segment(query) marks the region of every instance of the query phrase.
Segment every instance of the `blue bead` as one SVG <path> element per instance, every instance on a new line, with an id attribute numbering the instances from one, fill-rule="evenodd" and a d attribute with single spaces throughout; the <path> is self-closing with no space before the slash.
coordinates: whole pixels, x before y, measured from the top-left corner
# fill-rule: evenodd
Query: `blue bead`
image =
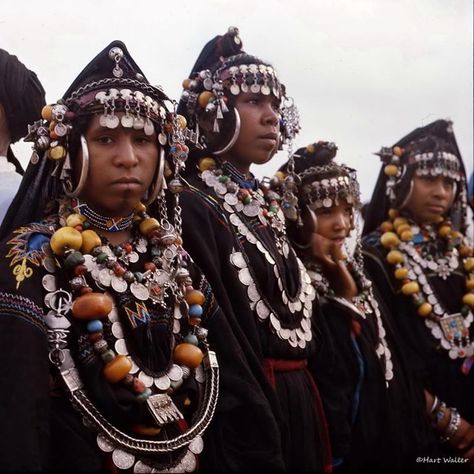
<path id="1" fill-rule="evenodd" d="M 152 394 L 151 389 L 147 387 L 143 392 L 137 395 L 136 394 L 136 399 L 141 402 L 143 402 L 147 400 L 150 396 Z"/>
<path id="2" fill-rule="evenodd" d="M 92 320 L 87 323 L 87 330 L 92 333 L 97 332 L 101 332 L 103 329 L 103 325 L 101 321 L 99 320 Z"/>
<path id="3" fill-rule="evenodd" d="M 186 343 L 198 346 L 198 337 L 193 334 L 189 333 L 189 334 L 185 336 L 184 340 Z"/>
<path id="4" fill-rule="evenodd" d="M 188 312 L 190 317 L 199 317 L 202 315 L 203 311 L 202 306 L 197 304 L 195 304 L 190 306 Z"/>

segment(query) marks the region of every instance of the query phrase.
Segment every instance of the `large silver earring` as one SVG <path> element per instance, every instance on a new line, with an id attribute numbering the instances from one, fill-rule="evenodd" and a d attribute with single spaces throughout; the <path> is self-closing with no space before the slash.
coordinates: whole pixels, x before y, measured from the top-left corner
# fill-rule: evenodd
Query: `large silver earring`
<path id="1" fill-rule="evenodd" d="M 231 149 L 233 147 L 237 140 L 240 132 L 241 124 L 240 116 L 238 110 L 234 107 L 233 106 L 236 121 L 233 135 L 230 140 L 222 149 L 211 152 L 215 155 L 220 155 L 225 153 Z"/>
<path id="2" fill-rule="evenodd" d="M 160 146 L 160 153 L 158 169 L 156 179 L 154 184 L 150 191 L 150 193 L 146 205 L 147 206 L 154 202 L 163 189 L 166 189 L 166 186 L 164 178 L 165 159 L 164 148 Z"/>
<path id="3" fill-rule="evenodd" d="M 410 187 L 408 192 L 405 198 L 399 208 L 402 209 L 405 207 L 409 200 L 411 196 L 413 189 L 414 185 L 414 181 L 413 178 L 410 182 Z"/>
<path id="4" fill-rule="evenodd" d="M 81 171 L 78 183 L 75 189 L 72 188 L 72 183 L 71 178 L 65 181 L 63 185 L 64 192 L 67 197 L 74 198 L 78 197 L 84 187 L 87 178 L 89 166 L 89 154 L 87 142 L 84 136 L 81 134 L 80 141 L 81 139 L 82 157 L 82 164 Z"/>

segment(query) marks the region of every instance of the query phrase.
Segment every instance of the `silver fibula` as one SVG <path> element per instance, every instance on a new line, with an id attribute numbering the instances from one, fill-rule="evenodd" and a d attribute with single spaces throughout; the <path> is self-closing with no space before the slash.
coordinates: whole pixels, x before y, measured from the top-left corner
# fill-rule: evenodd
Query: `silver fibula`
<path id="1" fill-rule="evenodd" d="M 135 456 L 132 454 L 124 451 L 120 449 L 115 449 L 112 454 L 112 458 L 115 465 L 120 469 L 124 470 L 128 469 L 132 467 L 135 461 Z"/>
<path id="2" fill-rule="evenodd" d="M 133 282 L 130 286 L 130 290 L 132 293 L 138 300 L 145 301 L 149 298 L 149 292 L 147 288 L 147 287 L 142 284 L 137 282 Z"/>

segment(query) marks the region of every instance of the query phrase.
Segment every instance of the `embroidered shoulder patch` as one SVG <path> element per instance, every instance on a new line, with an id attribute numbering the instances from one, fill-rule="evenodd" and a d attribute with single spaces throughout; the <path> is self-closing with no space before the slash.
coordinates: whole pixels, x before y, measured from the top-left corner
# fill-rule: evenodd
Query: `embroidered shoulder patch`
<path id="1" fill-rule="evenodd" d="M 43 244 L 49 241 L 54 230 L 53 226 L 48 222 L 34 223 L 27 226 L 21 227 L 13 232 L 13 238 L 6 243 L 10 248 L 5 257 L 10 260 L 9 266 L 13 268 L 12 273 L 16 280 L 16 289 L 18 289 L 22 282 L 33 275 L 34 267 L 40 267 L 44 258 L 44 253 L 42 249 Z"/>

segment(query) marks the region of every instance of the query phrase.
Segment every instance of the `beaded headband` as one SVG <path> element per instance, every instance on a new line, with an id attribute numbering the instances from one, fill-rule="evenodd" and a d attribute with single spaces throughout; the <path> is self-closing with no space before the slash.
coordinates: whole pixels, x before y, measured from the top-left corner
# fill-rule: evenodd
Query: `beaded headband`
<path id="1" fill-rule="evenodd" d="M 433 177 L 442 176 L 449 178 L 456 182 L 461 182 L 464 178 L 463 171 L 458 157 L 451 153 L 444 151 L 438 151 L 413 154 L 405 158 L 405 150 L 400 147 L 396 146 L 392 148 L 388 147 L 382 147 L 380 151 L 376 153 L 384 164 L 384 173 L 387 177 L 386 188 L 386 194 L 392 202 L 396 199 L 395 188 L 401 181 L 405 173 L 407 165 L 415 167 L 415 175 L 420 177 L 429 176 Z"/>
<path id="2" fill-rule="evenodd" d="M 303 184 L 301 185 L 300 194 L 301 199 L 308 203 L 311 209 L 328 208 L 338 204 L 341 199 L 345 200 L 356 207 L 360 207 L 360 191 L 355 170 L 344 165 L 332 162 L 323 166 L 314 166 L 307 169 L 298 174 Z"/>

